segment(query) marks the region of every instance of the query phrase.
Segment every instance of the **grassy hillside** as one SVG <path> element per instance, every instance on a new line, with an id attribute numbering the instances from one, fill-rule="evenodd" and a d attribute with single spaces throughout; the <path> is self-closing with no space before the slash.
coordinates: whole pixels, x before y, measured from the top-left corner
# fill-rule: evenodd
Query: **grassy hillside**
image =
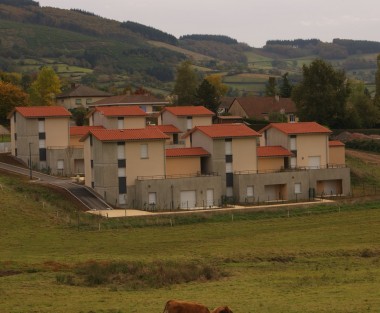
<path id="1" fill-rule="evenodd" d="M 226 74 L 225 83 L 234 89 L 234 94 L 262 94 L 265 89 L 265 82 L 270 76 L 279 77 L 288 71 L 290 80 L 295 83 L 301 79 L 302 64 L 308 64 L 318 57 L 331 62 L 335 67 L 345 69 L 351 78 L 363 80 L 372 93 L 374 89 L 374 76 L 376 69 L 376 58 L 380 50 L 380 44 L 375 42 L 340 40 L 335 40 L 331 43 L 326 43 L 315 40 L 268 41 L 264 48 L 256 49 L 223 35 L 184 35 L 178 39 L 157 29 L 129 21 L 123 22 L 107 19 L 89 12 L 74 9 L 66 10 L 49 7 L 39 7 L 38 3 L 26 0 L 0 0 L 0 69 L 4 71 L 15 71 L 33 74 L 42 65 L 47 64 L 52 66 L 57 70 L 58 74 L 69 82 L 80 82 L 111 90 L 121 90 L 128 86 L 138 87 L 143 86 L 158 93 L 167 94 L 172 90 L 177 65 L 185 59 L 190 59 L 203 75 L 210 73 Z M 241 74 L 252 75 L 250 79 Z M 264 75 L 262 79 L 254 75 Z"/>
<path id="2" fill-rule="evenodd" d="M 2 214 L 0 221 L 0 312 L 103 312 L 162 312 L 164 304 L 170 298 L 186 299 L 201 302 L 212 308 L 227 303 L 235 312 L 378 312 L 380 308 L 379 294 L 380 284 L 380 201 L 363 202 L 358 198 L 355 204 L 344 203 L 295 208 L 290 211 L 277 211 L 213 214 L 176 217 L 166 217 L 106 219 L 80 212 L 62 196 L 26 179 L 0 173 L 0 206 Z"/>

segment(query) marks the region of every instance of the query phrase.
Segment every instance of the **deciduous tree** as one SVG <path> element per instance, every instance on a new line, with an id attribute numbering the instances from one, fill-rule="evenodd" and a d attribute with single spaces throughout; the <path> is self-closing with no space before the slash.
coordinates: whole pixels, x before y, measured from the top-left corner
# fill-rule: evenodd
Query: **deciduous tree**
<path id="1" fill-rule="evenodd" d="M 10 83 L 0 81 L 0 124 L 8 124 L 9 120 L 7 119 L 7 115 L 17 106 L 25 106 L 29 104 L 29 98 L 28 94 L 24 92 L 21 88 Z"/>
<path id="2" fill-rule="evenodd" d="M 205 79 L 212 85 L 213 85 L 219 97 L 220 98 L 226 95 L 228 91 L 229 87 L 222 82 L 222 76 L 219 74 L 212 74 L 205 77 Z"/>
<path id="3" fill-rule="evenodd" d="M 189 61 L 184 61 L 186 62 L 181 63 L 177 69 L 177 73 L 173 92 L 177 97 L 177 103 L 180 105 L 190 105 L 195 103 L 196 99 L 196 92 L 198 85 L 199 81 L 198 76 L 194 70 L 193 70 Z"/>
<path id="4" fill-rule="evenodd" d="M 327 125 L 331 127 L 341 127 L 344 122 L 346 105 L 349 94 L 349 85 L 344 71 L 334 69 L 331 64 L 319 59 L 315 59 L 309 66 L 303 65 L 303 78 L 301 82 L 293 88 L 292 94 L 292 98 L 297 107 L 297 113 L 301 121 L 315 121 L 321 124 Z"/>
<path id="5" fill-rule="evenodd" d="M 51 67 L 43 67 L 38 74 L 36 80 L 32 84 L 30 90 L 30 96 L 32 105 L 40 105 L 44 106 L 53 105 L 54 103 L 55 96 L 61 92 L 60 87 L 61 87 L 61 83 L 59 78 Z"/>

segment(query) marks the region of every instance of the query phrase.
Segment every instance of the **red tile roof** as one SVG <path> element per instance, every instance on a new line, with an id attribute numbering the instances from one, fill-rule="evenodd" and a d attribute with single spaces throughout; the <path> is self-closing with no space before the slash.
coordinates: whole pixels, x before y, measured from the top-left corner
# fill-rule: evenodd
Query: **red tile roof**
<path id="1" fill-rule="evenodd" d="M 204 149 L 200 147 L 193 147 L 191 148 L 178 148 L 166 149 L 166 157 L 185 157 L 204 156 L 209 156 L 210 154 L 209 152 Z"/>
<path id="2" fill-rule="evenodd" d="M 160 130 L 165 133 L 181 133 L 181 129 L 180 131 L 176 126 L 169 124 L 171 125 L 164 125 L 150 126 L 152 127 L 156 127 Z"/>
<path id="3" fill-rule="evenodd" d="M 29 107 L 17 107 L 12 111 L 10 115 L 15 111 L 16 111 L 26 118 L 37 118 L 58 117 L 71 117 L 71 113 L 65 108 L 60 106 L 31 106 Z"/>
<path id="4" fill-rule="evenodd" d="M 150 140 L 165 140 L 171 138 L 165 134 L 158 129 L 153 127 L 147 127 L 149 128 L 133 129 L 98 129 L 92 130 L 86 135 L 79 140 L 83 141 L 87 138 L 89 134 L 93 134 L 98 140 L 103 141 L 127 141 Z"/>
<path id="5" fill-rule="evenodd" d="M 329 141 L 329 146 L 332 147 L 344 146 L 346 145 L 342 142 L 338 140 L 333 140 L 335 141 Z"/>
<path id="6" fill-rule="evenodd" d="M 219 138 L 242 137 L 256 137 L 261 135 L 244 124 L 237 123 L 235 124 L 215 124 L 207 126 L 198 126 L 194 128 L 184 136 L 186 137 L 190 134 L 198 130 L 202 132 L 209 137 L 214 138 Z"/>
<path id="7" fill-rule="evenodd" d="M 249 97 L 239 97 L 235 99 L 240 105 L 248 117 L 261 119 L 270 113 L 273 112 L 296 113 L 296 105 L 291 99 L 287 98 L 264 97 L 256 96 L 251 96 Z"/>
<path id="8" fill-rule="evenodd" d="M 257 147 L 257 156 L 260 157 L 285 157 L 293 155 L 290 151 L 286 149 L 281 146 L 259 146 L 261 147 Z"/>
<path id="9" fill-rule="evenodd" d="M 272 123 L 268 125 L 258 132 L 262 133 L 266 130 L 272 127 L 277 129 L 282 132 L 289 135 L 294 134 L 302 134 L 319 133 L 323 133 L 328 134 L 333 133 L 329 129 L 315 122 L 298 122 L 294 123 Z"/>
<path id="10" fill-rule="evenodd" d="M 169 103 L 168 101 L 161 99 L 155 97 L 150 95 L 119 95 L 117 96 L 112 96 L 95 102 L 90 104 L 91 106 L 104 105 L 145 105 L 149 104 L 162 105 L 168 105 Z"/>
<path id="11" fill-rule="evenodd" d="M 202 106 L 177 106 L 175 107 L 165 107 L 161 112 L 167 111 L 177 116 L 211 116 L 215 115 L 213 112 Z"/>
<path id="12" fill-rule="evenodd" d="M 148 114 L 139 107 L 137 106 L 99 106 L 94 109 L 94 110 L 92 114 L 97 111 L 101 113 L 106 116 L 135 116 L 145 116 Z"/>
<path id="13" fill-rule="evenodd" d="M 104 129 L 104 127 L 102 126 L 74 126 L 70 127 L 70 136 L 81 136 L 85 135 L 90 131 L 96 129 Z"/>

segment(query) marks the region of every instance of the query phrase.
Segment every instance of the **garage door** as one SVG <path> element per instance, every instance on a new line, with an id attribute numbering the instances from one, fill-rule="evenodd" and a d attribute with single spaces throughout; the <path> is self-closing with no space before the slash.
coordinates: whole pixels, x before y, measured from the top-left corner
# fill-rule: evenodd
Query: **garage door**
<path id="1" fill-rule="evenodd" d="M 265 187 L 265 191 L 266 197 L 265 201 L 270 201 L 277 200 L 278 198 L 278 189 L 279 189 L 277 185 L 266 185 Z"/>
<path id="2" fill-rule="evenodd" d="M 337 191 L 338 185 L 338 181 L 336 180 L 326 180 L 328 181 L 323 181 L 323 191 L 325 195 L 334 195 L 339 194 L 338 189 Z"/>
<path id="3" fill-rule="evenodd" d="M 196 191 L 194 190 L 190 190 L 192 191 L 181 191 L 180 195 L 181 207 L 183 209 L 193 208 L 196 207 Z"/>

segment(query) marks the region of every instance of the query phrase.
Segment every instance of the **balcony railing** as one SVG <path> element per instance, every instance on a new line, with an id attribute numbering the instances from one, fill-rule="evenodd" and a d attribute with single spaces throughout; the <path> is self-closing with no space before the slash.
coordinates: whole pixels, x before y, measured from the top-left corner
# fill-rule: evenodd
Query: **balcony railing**
<path id="1" fill-rule="evenodd" d="M 150 180 L 169 179 L 187 178 L 198 177 L 204 177 L 219 176 L 219 175 L 217 172 L 205 173 L 196 172 L 198 173 L 182 174 L 164 175 L 144 176 L 139 176 L 138 175 L 137 180 L 143 181 L 141 180 Z"/>
<path id="2" fill-rule="evenodd" d="M 324 169 L 341 168 L 345 168 L 348 166 L 345 164 L 328 164 L 324 166 L 309 166 L 290 168 L 273 169 L 259 170 L 250 170 L 240 171 L 236 171 L 233 173 L 239 175 L 256 174 L 276 173 L 285 172 L 289 172 L 304 171 L 311 170 Z"/>

